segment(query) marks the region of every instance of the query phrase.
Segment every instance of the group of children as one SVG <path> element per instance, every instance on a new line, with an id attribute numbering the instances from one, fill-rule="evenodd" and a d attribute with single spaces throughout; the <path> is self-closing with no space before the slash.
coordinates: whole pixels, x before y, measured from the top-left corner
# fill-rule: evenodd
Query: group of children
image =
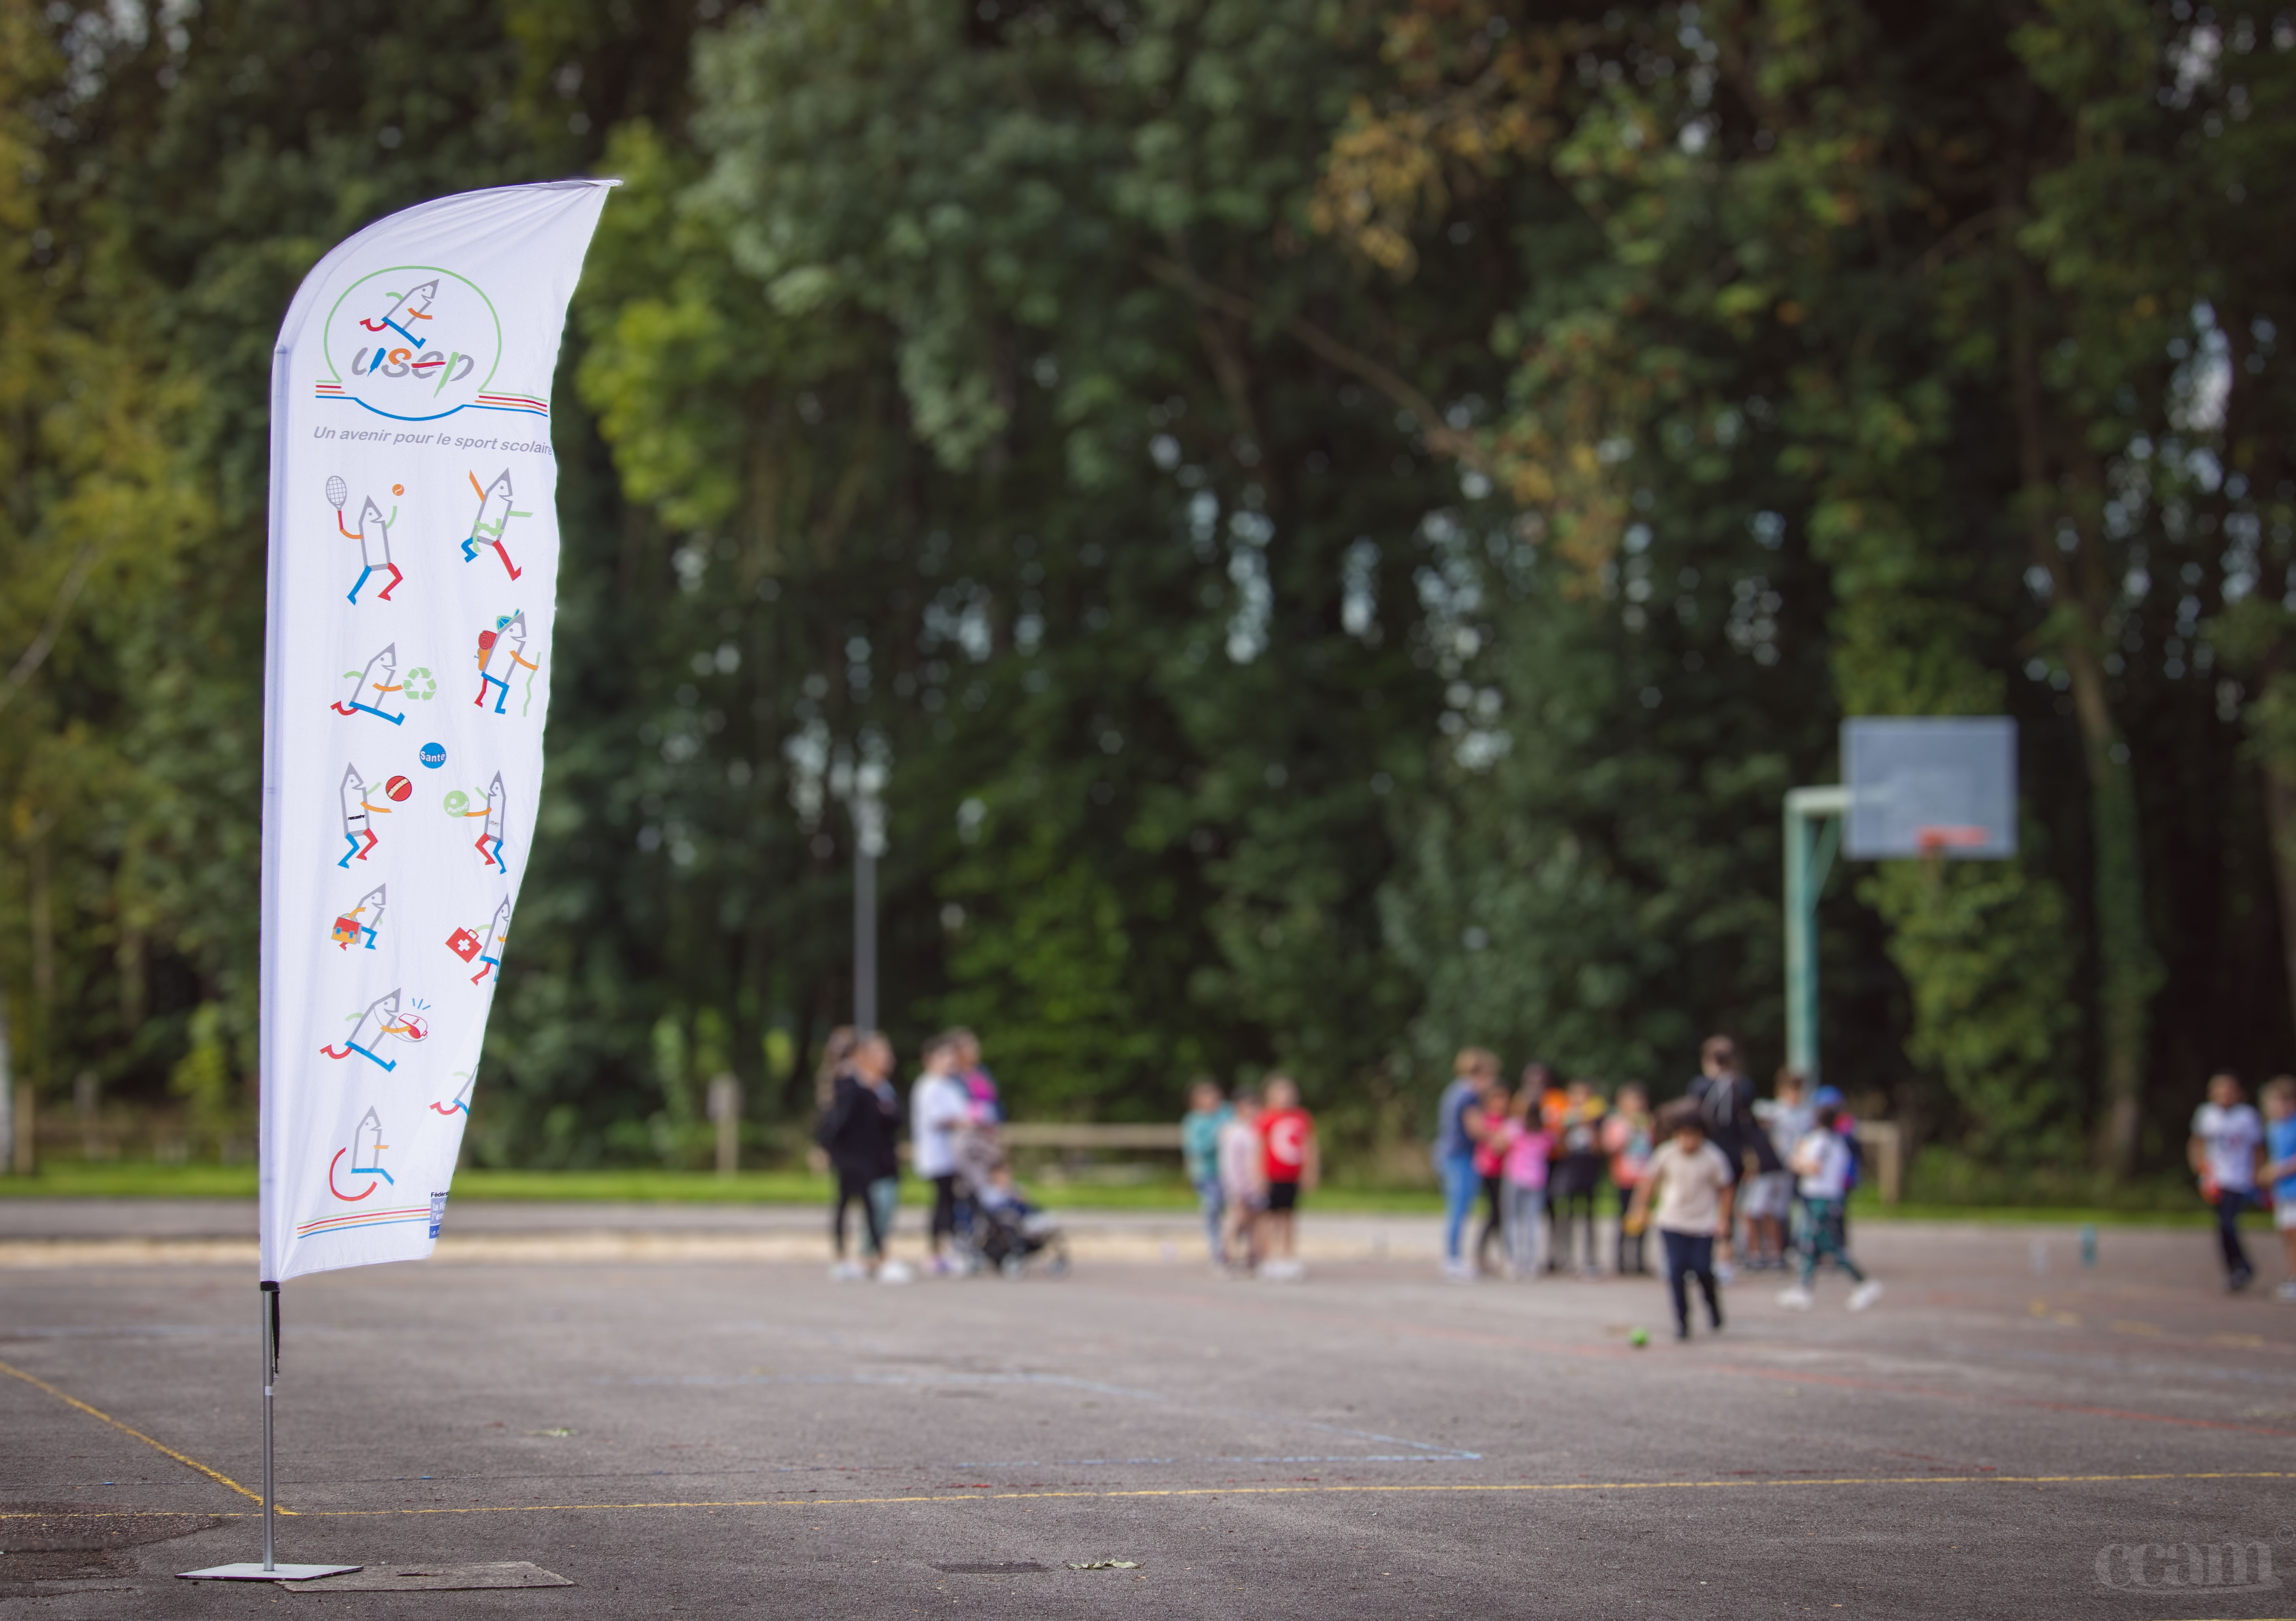
<path id="1" fill-rule="evenodd" d="M 1751 1270 L 1796 1266 L 1799 1275 L 1779 1298 L 1789 1308 L 1808 1309 L 1818 1265 L 1830 1261 L 1854 1281 L 1850 1309 L 1866 1310 L 1882 1292 L 1849 1255 L 1844 1211 L 1857 1167 L 1853 1126 L 1837 1092 L 1822 1087 L 1805 1102 L 1800 1076 L 1782 1071 L 1775 1098 L 1757 1101 L 1727 1036 L 1708 1040 L 1688 1094 L 1652 1115 L 1644 1086 L 1629 1082 L 1608 1102 L 1589 1080 L 1560 1085 L 1544 1064 L 1531 1063 L 1511 1095 L 1494 1054 L 1480 1047 L 1463 1050 L 1439 1105 L 1434 1158 L 1446 1192 L 1445 1272 L 1454 1281 L 1470 1281 L 1488 1270 L 1488 1242 L 1496 1234 L 1505 1238 L 1505 1274 L 1518 1279 L 1576 1267 L 1584 1276 L 1598 1273 L 1595 1212 L 1605 1177 L 1614 1191 L 1620 1215 L 1614 1268 L 1621 1273 L 1647 1272 L 1644 1234 L 1656 1226 L 1679 1337 L 1689 1336 L 1689 1283 L 1697 1282 L 1714 1328 L 1723 1322 L 1718 1285 L 1728 1281 L 1732 1234 L 1739 1215 L 1747 1219 Z M 1471 1257 L 1464 1234 L 1479 1191 L 1491 1208 Z"/>
<path id="2" fill-rule="evenodd" d="M 1560 1084 L 1544 1064 L 1529 1064 L 1512 1093 L 1502 1081 L 1497 1058 L 1483 1048 L 1463 1050 L 1439 1106 L 1435 1161 L 1446 1192 L 1446 1273 L 1461 1281 L 1489 1270 L 1492 1240 L 1501 1240 L 1506 1275 L 1521 1278 L 1575 1265 L 1587 1275 L 1599 1272 L 1596 1213 L 1605 1179 L 1615 1188 L 1621 1214 L 1652 1156 L 1654 1125 L 1644 1087 L 1631 1082 L 1608 1102 L 1589 1081 Z M 1614 1261 L 1620 1272 L 1647 1271 L 1641 1239 L 1621 1232 Z M 1469 1259 L 1464 1236 L 1479 1192 L 1486 1215 Z"/>
<path id="3" fill-rule="evenodd" d="M 1254 1275 L 1269 1281 L 1297 1281 L 1306 1275 L 1296 1251 L 1296 1215 L 1303 1192 L 1312 1192 L 1320 1178 L 1320 1154 L 1311 1115 L 1301 1106 L 1298 1088 L 1291 1077 L 1275 1073 L 1259 1088 L 1241 1089 L 1230 1101 L 1208 1077 L 1194 1082 L 1181 1133 L 1186 1169 L 1205 1220 L 1207 1242 L 1213 1265 L 1234 1275 Z"/>

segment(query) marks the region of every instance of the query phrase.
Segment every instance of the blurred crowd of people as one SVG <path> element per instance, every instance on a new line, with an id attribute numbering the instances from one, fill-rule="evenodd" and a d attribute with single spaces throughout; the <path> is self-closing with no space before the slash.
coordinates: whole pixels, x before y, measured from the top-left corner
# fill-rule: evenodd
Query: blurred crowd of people
<path id="1" fill-rule="evenodd" d="M 1444 1196 L 1444 1275 L 1452 1281 L 1659 1274 L 1668 1287 L 1677 1337 L 1690 1335 L 1693 1293 L 1712 1329 L 1724 1323 L 1720 1289 L 1740 1271 L 1789 1273 L 1780 1304 L 1809 1309 L 1822 1268 L 1849 1281 L 1849 1309 L 1866 1310 L 1883 1291 L 1851 1256 L 1846 1208 L 1862 1168 L 1855 1123 L 1840 1092 L 1782 1068 L 1766 1098 L 1747 1077 L 1732 1037 L 1708 1038 L 1683 1094 L 1654 1109 L 1647 1085 L 1560 1078 L 1546 1063 L 1529 1062 L 1510 1089 L 1497 1055 L 1480 1046 L 1461 1050 L 1438 1105 L 1431 1156 Z M 886 1253 L 903 1172 L 899 1141 L 909 1139 L 912 1172 L 932 1188 L 925 1265 L 935 1275 L 1066 1263 L 1059 1224 L 1021 1194 L 1004 1150 L 1003 1104 L 973 1031 L 953 1027 L 926 1043 L 905 1110 L 893 1084 L 894 1052 L 882 1034 L 844 1027 L 831 1033 L 817 1076 L 818 1143 L 834 1176 L 833 1278 L 908 1282 L 916 1273 Z M 1226 1273 L 1281 1282 L 1303 1278 L 1295 1226 L 1323 1172 L 1316 1124 L 1292 1077 L 1275 1072 L 1229 1097 L 1210 1078 L 1194 1082 L 1180 1141 L 1211 1263 Z M 2277 1077 L 2263 1088 L 2260 1115 L 2234 1075 L 2218 1074 L 2193 1119 L 2187 1155 L 2203 1197 L 2215 1208 L 2227 1287 L 2240 1291 L 2255 1277 L 2238 1228 L 2244 1212 L 2271 1208 L 2291 1273 L 2278 1297 L 2296 1303 L 2296 1077 Z"/>
<path id="2" fill-rule="evenodd" d="M 1681 1096 L 1653 1112 L 1647 1086 L 1630 1080 L 1609 1094 L 1592 1079 L 1560 1080 L 1545 1063 L 1529 1062 L 1511 1092 L 1496 1055 L 1479 1046 L 1462 1050 L 1439 1106 L 1432 1158 L 1445 1195 L 1445 1276 L 1461 1283 L 1495 1275 L 1521 1281 L 1565 1273 L 1592 1278 L 1604 1272 L 1597 1215 L 1613 1215 L 1609 1271 L 1638 1275 L 1653 1270 L 1647 1234 L 1658 1233 L 1657 1268 L 1669 1285 L 1678 1337 L 1690 1332 L 1689 1286 L 1696 1284 L 1712 1328 L 1724 1321 L 1718 1287 L 1734 1276 L 1734 1252 L 1748 1271 L 1791 1271 L 1795 1277 L 1779 1298 L 1789 1307 L 1810 1307 L 1818 1267 L 1830 1264 L 1851 1280 L 1850 1309 L 1866 1310 L 1882 1292 L 1849 1256 L 1845 1208 L 1860 1168 L 1854 1123 L 1838 1090 L 1808 1087 L 1797 1071 L 1779 1071 L 1771 1097 L 1758 1097 L 1730 1037 L 1717 1035 L 1702 1044 L 1699 1071 Z M 1471 1245 L 1467 1235 L 1480 1201 L 1484 1216 Z"/>

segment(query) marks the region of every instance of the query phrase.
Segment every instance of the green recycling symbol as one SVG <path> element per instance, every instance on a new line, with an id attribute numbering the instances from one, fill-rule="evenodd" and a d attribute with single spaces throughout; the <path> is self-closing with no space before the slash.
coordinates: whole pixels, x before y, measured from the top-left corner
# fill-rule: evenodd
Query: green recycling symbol
<path id="1" fill-rule="evenodd" d="M 428 700 L 435 698 L 438 689 L 436 678 L 427 667 L 414 667 L 408 671 L 404 685 L 404 698 L 414 700 Z"/>

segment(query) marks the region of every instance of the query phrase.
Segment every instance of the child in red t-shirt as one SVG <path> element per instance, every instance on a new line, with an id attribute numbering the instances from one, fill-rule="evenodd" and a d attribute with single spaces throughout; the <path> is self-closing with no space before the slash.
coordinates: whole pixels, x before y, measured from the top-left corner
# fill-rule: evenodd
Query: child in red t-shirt
<path id="1" fill-rule="evenodd" d="M 1312 1118 L 1300 1105 L 1297 1085 L 1287 1077 L 1279 1074 L 1268 1077 L 1264 1088 L 1266 1108 L 1257 1125 L 1263 1146 L 1267 1205 L 1261 1220 L 1263 1231 L 1261 1277 L 1272 1281 L 1298 1281 L 1305 1272 L 1295 1254 L 1295 1214 L 1301 1190 L 1313 1190 L 1319 1177 L 1320 1165 Z"/>

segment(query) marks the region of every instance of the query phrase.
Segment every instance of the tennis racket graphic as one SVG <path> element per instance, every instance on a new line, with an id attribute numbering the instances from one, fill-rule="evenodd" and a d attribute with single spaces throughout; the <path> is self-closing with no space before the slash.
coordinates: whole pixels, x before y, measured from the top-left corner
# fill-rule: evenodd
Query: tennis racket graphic
<path id="1" fill-rule="evenodd" d="M 325 487 L 325 494 L 332 505 L 340 512 L 344 508 L 348 496 L 348 486 L 340 474 L 328 477 Z"/>

